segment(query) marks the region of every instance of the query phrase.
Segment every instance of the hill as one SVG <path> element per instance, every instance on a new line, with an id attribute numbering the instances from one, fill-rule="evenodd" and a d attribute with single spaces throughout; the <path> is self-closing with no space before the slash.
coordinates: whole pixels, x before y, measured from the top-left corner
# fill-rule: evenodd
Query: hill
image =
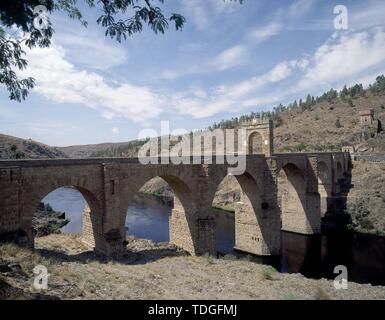
<path id="1" fill-rule="evenodd" d="M 128 157 L 136 157 L 139 147 L 143 145 L 147 140 L 134 140 L 134 141 L 115 143 L 87 144 L 89 145 L 77 145 L 65 147 L 56 147 L 61 151 L 69 157 L 73 158 L 96 157 L 119 157 L 123 156 Z"/>
<path id="2" fill-rule="evenodd" d="M 360 112 L 370 109 L 374 109 L 374 115 L 381 123 L 385 123 L 385 93 L 373 94 L 369 92 L 364 96 L 360 96 L 348 101 L 338 98 L 332 102 L 321 102 L 314 105 L 311 109 L 303 110 L 299 109 L 287 110 L 280 114 L 279 122 L 274 132 L 275 142 L 275 148 L 277 152 L 304 151 L 339 151 L 344 146 L 355 146 L 356 150 L 363 152 L 385 152 L 385 137 L 381 134 L 373 136 L 369 135 L 363 136 L 363 131 L 360 122 Z"/>
<path id="3" fill-rule="evenodd" d="M 64 153 L 57 148 L 53 147 L 34 141 L 30 139 L 23 139 L 7 135 L 0 134 L 0 159 L 21 159 L 25 158 L 29 159 L 46 158 L 65 158 L 68 156 Z"/>

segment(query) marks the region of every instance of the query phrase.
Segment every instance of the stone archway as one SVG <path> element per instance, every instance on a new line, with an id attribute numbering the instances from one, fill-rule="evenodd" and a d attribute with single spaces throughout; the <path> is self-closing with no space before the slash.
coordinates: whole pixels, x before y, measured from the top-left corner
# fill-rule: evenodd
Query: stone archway
<path id="1" fill-rule="evenodd" d="M 197 208 L 196 210 L 193 194 L 189 186 L 180 178 L 171 174 L 162 174 L 156 175 L 156 173 L 153 175 L 149 175 L 136 182 L 134 187 L 126 190 L 126 194 L 122 214 L 120 218 L 120 225 L 124 226 L 126 220 L 128 204 L 132 201 L 133 198 L 145 184 L 155 178 L 161 178 L 168 184 L 172 191 L 173 197 L 173 206 L 170 218 L 169 219 L 169 242 L 193 254 L 199 254 L 201 247 L 199 236 L 203 235 L 198 233 Z"/>
<path id="2" fill-rule="evenodd" d="M 268 157 L 274 154 L 273 131 L 273 120 L 253 119 L 253 120 L 242 123 L 241 127 L 245 132 L 246 137 L 245 144 L 245 149 L 248 154 L 263 154 Z M 253 134 L 258 133 L 261 137 Z"/>
<path id="3" fill-rule="evenodd" d="M 255 131 L 250 134 L 248 138 L 248 153 L 251 154 L 262 154 L 263 152 L 263 137 L 261 133 Z"/>
<path id="4" fill-rule="evenodd" d="M 197 214 L 193 199 L 192 192 L 186 183 L 177 177 L 169 175 L 161 175 L 160 177 L 167 182 L 173 191 L 174 199 L 172 212 L 169 223 L 169 234 L 170 242 L 180 247 L 193 254 L 199 253 L 200 249 L 199 250 L 198 237 L 199 237 L 197 227 L 195 220 Z M 207 239 L 207 241 L 215 242 L 215 239 Z"/>
<path id="5" fill-rule="evenodd" d="M 49 194 L 59 189 L 66 187 L 70 187 L 76 189 L 82 196 L 84 200 L 83 221 L 81 237 L 83 242 L 88 246 L 98 252 L 104 252 L 104 241 L 102 229 L 103 213 L 102 207 L 100 202 L 94 193 L 86 188 L 78 185 L 62 184 L 51 186 L 47 183 L 43 187 L 36 189 L 31 200 L 23 210 L 22 219 L 22 227 L 28 235 L 30 245 L 34 246 L 34 234 L 32 224 L 33 217 L 40 202 Z"/>
<path id="6" fill-rule="evenodd" d="M 244 174 L 231 176 L 231 185 L 239 194 L 239 199 L 234 204 L 234 224 L 235 242 L 234 249 L 253 254 L 263 256 L 277 255 L 280 251 L 280 223 L 278 214 L 274 214 L 272 205 L 264 201 L 262 186 L 258 184 L 254 177 L 246 171 Z M 230 180 L 226 175 L 218 185 L 217 191 L 225 180 Z"/>
<path id="7" fill-rule="evenodd" d="M 304 175 L 300 169 L 296 165 L 289 163 L 284 166 L 280 171 L 278 175 L 278 183 L 279 197 L 281 209 L 281 218 L 282 230 L 287 231 L 301 233 L 307 233 L 304 231 L 309 230 L 309 222 L 306 213 L 306 183 Z"/>

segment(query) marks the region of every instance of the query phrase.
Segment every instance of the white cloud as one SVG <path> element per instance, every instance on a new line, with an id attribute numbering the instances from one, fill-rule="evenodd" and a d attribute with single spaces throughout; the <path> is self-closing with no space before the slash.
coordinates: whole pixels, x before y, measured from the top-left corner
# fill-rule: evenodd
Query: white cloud
<path id="1" fill-rule="evenodd" d="M 239 112 L 243 109 L 260 106 L 266 104 L 277 102 L 279 97 L 271 94 L 264 94 L 259 97 L 255 97 L 256 92 L 262 87 L 274 83 L 281 81 L 290 76 L 293 70 L 303 64 L 303 60 L 299 61 L 294 60 L 292 61 L 282 62 L 278 64 L 265 74 L 251 78 L 251 79 L 232 85 L 223 85 L 213 88 L 208 92 L 195 88 L 183 94 L 178 94 L 173 97 L 173 104 L 178 113 L 191 116 L 195 118 L 202 118 L 212 116 L 220 112 Z"/>
<path id="2" fill-rule="evenodd" d="M 385 69 L 385 32 L 378 28 L 371 31 L 357 33 L 339 34 L 337 38 L 330 38 L 314 52 L 313 56 L 278 63 L 272 69 L 265 73 L 235 84 L 227 85 L 221 85 L 211 89 L 207 92 L 197 90 L 174 97 L 173 103 L 178 113 L 196 118 L 209 117 L 221 112 L 240 112 L 244 109 L 281 102 L 289 97 L 309 92 L 315 94 L 320 90 L 325 90 L 331 87 L 338 88 L 343 83 L 353 84 L 358 81 L 367 84 L 375 79 L 375 75 L 383 73 Z M 294 73 L 298 79 L 294 84 L 282 88 L 276 95 L 274 89 L 271 85 L 292 77 Z"/>
<path id="3" fill-rule="evenodd" d="M 112 129 L 112 133 L 116 135 L 117 135 L 121 132 L 120 131 L 118 127 L 113 127 Z"/>
<path id="4" fill-rule="evenodd" d="M 309 87 L 322 84 L 327 85 L 353 77 L 359 76 L 361 72 L 364 72 L 374 67 L 384 67 L 380 65 L 385 63 L 385 32 L 381 29 L 376 29 L 372 31 L 340 35 L 337 39 L 330 39 L 324 44 L 317 49 L 311 60 L 310 66 L 306 70 L 305 75 L 298 85 L 301 87 Z"/>
<path id="5" fill-rule="evenodd" d="M 29 64 L 27 69 L 23 73 L 24 76 L 31 76 L 35 78 L 37 84 L 33 91 L 36 92 L 57 103 L 76 103 L 99 111 L 105 118 L 122 117 L 138 122 L 157 117 L 163 111 L 164 103 L 162 96 L 154 92 L 149 88 L 145 86 L 139 86 L 127 83 L 122 83 L 115 86 L 111 85 L 99 74 L 76 68 L 74 65 L 66 60 L 65 53 L 62 47 L 53 44 L 50 48 L 38 48 L 31 50 L 27 50 Z"/>
<path id="6" fill-rule="evenodd" d="M 356 29 L 370 28 L 378 26 L 383 26 L 385 19 L 385 1 L 375 1 L 377 2 L 369 1 L 364 1 L 360 6 L 349 11 L 349 26 Z M 347 8 L 350 9 L 350 6 Z"/>
<path id="7" fill-rule="evenodd" d="M 249 51 L 246 46 L 242 45 L 236 45 L 232 47 L 224 50 L 218 54 L 214 57 L 207 57 L 206 59 L 202 59 L 198 65 L 196 62 L 187 64 L 183 68 L 173 69 L 166 69 L 157 76 L 162 79 L 167 80 L 176 80 L 182 77 L 200 74 L 205 74 L 214 72 L 227 70 L 236 67 L 243 65 L 248 62 L 249 55 Z"/>
<path id="8" fill-rule="evenodd" d="M 380 0 L 378 1 L 357 1 L 354 3 L 346 4 L 348 11 L 348 29 L 355 32 L 371 28 L 384 26 L 385 16 L 385 2 Z M 288 27 L 293 30 L 305 30 L 309 31 L 314 30 L 334 30 L 333 25 L 333 21 L 336 16 L 333 13 L 334 6 L 330 6 L 330 15 L 309 21 L 303 21 L 297 17 L 293 17 L 297 20 L 291 19 L 295 22 L 292 26 Z M 304 2 L 307 0 L 299 0 L 299 2 Z M 315 2 L 314 0 L 309 2 Z M 290 10 L 294 12 L 296 10 Z"/>
<path id="9" fill-rule="evenodd" d="M 299 62 L 295 61 L 285 61 L 280 63 L 279 63 L 266 73 L 262 75 L 253 77 L 250 79 L 241 82 L 234 85 L 226 86 L 219 86 L 216 91 L 218 95 L 219 94 L 225 95 L 230 98 L 235 98 L 237 99 L 254 92 L 261 87 L 266 86 L 272 83 L 278 82 L 290 76 L 294 68 L 298 67 Z"/>
<path id="10" fill-rule="evenodd" d="M 83 67 L 104 70 L 120 65 L 122 65 L 127 62 L 127 53 L 123 46 L 117 46 L 107 42 L 108 40 L 100 36 L 95 36 L 71 34 L 64 34 L 57 38 L 58 43 L 65 48 L 66 56 L 70 61 Z"/>
<path id="11" fill-rule="evenodd" d="M 248 53 L 247 49 L 243 46 L 241 45 L 237 45 L 235 46 L 225 50 L 218 55 L 214 60 L 214 65 L 220 70 L 224 70 L 237 66 L 244 64 L 247 61 Z"/>
<path id="12" fill-rule="evenodd" d="M 279 102 L 291 95 L 300 94 L 304 91 L 313 92 L 318 87 L 328 88 L 343 81 L 349 82 L 353 79 L 364 78 L 378 70 L 385 68 L 385 33 L 381 28 L 366 32 L 337 34 L 336 38 L 331 38 L 318 48 L 311 57 L 279 62 L 267 72 L 237 83 L 222 85 L 210 88 L 191 87 L 185 92 L 161 94 L 146 86 L 140 86 L 129 83 L 111 84 L 100 74 L 78 68 L 67 60 L 66 53 L 62 47 L 55 44 L 47 49 L 36 49 L 28 51 L 29 67 L 26 73 L 36 78 L 38 84 L 34 90 L 52 101 L 60 103 L 75 103 L 97 110 L 107 119 L 123 117 L 140 123 L 157 117 L 168 108 L 174 115 L 189 116 L 196 118 L 208 117 L 222 112 L 237 113 L 250 108 Z M 214 61 L 203 62 L 192 71 L 198 72 L 199 68 L 210 70 L 225 70 L 236 66 L 248 60 L 247 43 L 234 46 L 220 53 Z M 282 88 L 276 95 L 272 84 L 276 84 L 298 73 L 301 72 L 300 80 L 293 85 Z M 271 26 L 254 33 L 255 39 L 259 41 L 273 35 L 281 29 Z M 166 70 L 164 76 L 173 80 L 179 75 L 171 70 Z M 119 133 L 119 128 L 111 128 L 115 134 Z"/>
<path id="13" fill-rule="evenodd" d="M 249 40 L 253 42 L 251 43 L 258 44 L 267 40 L 276 35 L 279 34 L 282 29 L 282 25 L 279 21 L 274 21 L 269 24 L 265 26 L 261 27 L 258 27 L 251 31 L 250 32 L 248 36 Z"/>

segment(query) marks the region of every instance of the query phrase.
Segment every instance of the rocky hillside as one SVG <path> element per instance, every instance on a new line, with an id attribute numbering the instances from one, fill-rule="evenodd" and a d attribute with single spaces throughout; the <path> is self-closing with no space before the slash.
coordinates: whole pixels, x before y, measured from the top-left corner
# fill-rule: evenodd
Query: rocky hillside
<path id="1" fill-rule="evenodd" d="M 385 237 L 385 162 L 376 163 L 363 161 L 353 161 L 352 180 L 352 184 L 354 187 L 349 191 L 347 202 L 347 212 L 352 219 L 352 227 L 361 232 L 374 233 Z"/>
<path id="2" fill-rule="evenodd" d="M 354 99 L 348 100 L 337 99 L 332 102 L 323 102 L 315 104 L 311 109 L 302 111 L 301 109 L 288 110 L 280 113 L 279 120 L 274 131 L 275 145 L 276 152 L 301 151 L 326 151 L 341 150 L 341 146 L 355 146 L 357 150 L 362 153 L 369 152 L 385 152 L 385 134 L 380 134 L 375 137 L 368 136 L 362 140 L 362 128 L 360 124 L 360 112 L 370 109 L 374 110 L 375 118 L 385 124 L 385 93 L 374 95 L 368 91 L 365 96 L 360 96 Z M 352 100 L 352 104 L 348 102 Z"/>
<path id="3" fill-rule="evenodd" d="M 0 159 L 21 159 L 26 158 L 26 159 L 49 158 L 65 158 L 68 156 L 63 152 L 57 148 L 53 147 L 34 141 L 30 139 L 23 139 L 7 135 L 0 134 Z"/>

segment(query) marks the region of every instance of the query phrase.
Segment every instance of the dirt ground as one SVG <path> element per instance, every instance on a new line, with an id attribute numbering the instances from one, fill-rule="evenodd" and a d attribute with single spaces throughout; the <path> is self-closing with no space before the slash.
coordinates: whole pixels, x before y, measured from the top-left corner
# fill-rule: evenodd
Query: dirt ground
<path id="1" fill-rule="evenodd" d="M 5 299 L 164 299 L 385 299 L 385 287 L 349 282 L 348 290 L 336 290 L 333 285 L 333 281 L 324 279 L 318 280 L 308 279 L 299 274 L 281 274 L 271 267 L 231 256 L 226 256 L 220 259 L 209 256 L 193 257 L 167 243 L 156 244 L 150 241 L 129 238 L 127 257 L 120 261 L 106 261 L 97 257 L 93 252 L 87 251 L 77 235 L 51 235 L 46 237 L 38 238 L 36 242 L 36 250 L 21 249 L 13 245 L 0 245 L 0 298 Z M 46 266 L 49 273 L 48 290 L 38 293 L 33 287 L 33 268 L 40 264 Z"/>

